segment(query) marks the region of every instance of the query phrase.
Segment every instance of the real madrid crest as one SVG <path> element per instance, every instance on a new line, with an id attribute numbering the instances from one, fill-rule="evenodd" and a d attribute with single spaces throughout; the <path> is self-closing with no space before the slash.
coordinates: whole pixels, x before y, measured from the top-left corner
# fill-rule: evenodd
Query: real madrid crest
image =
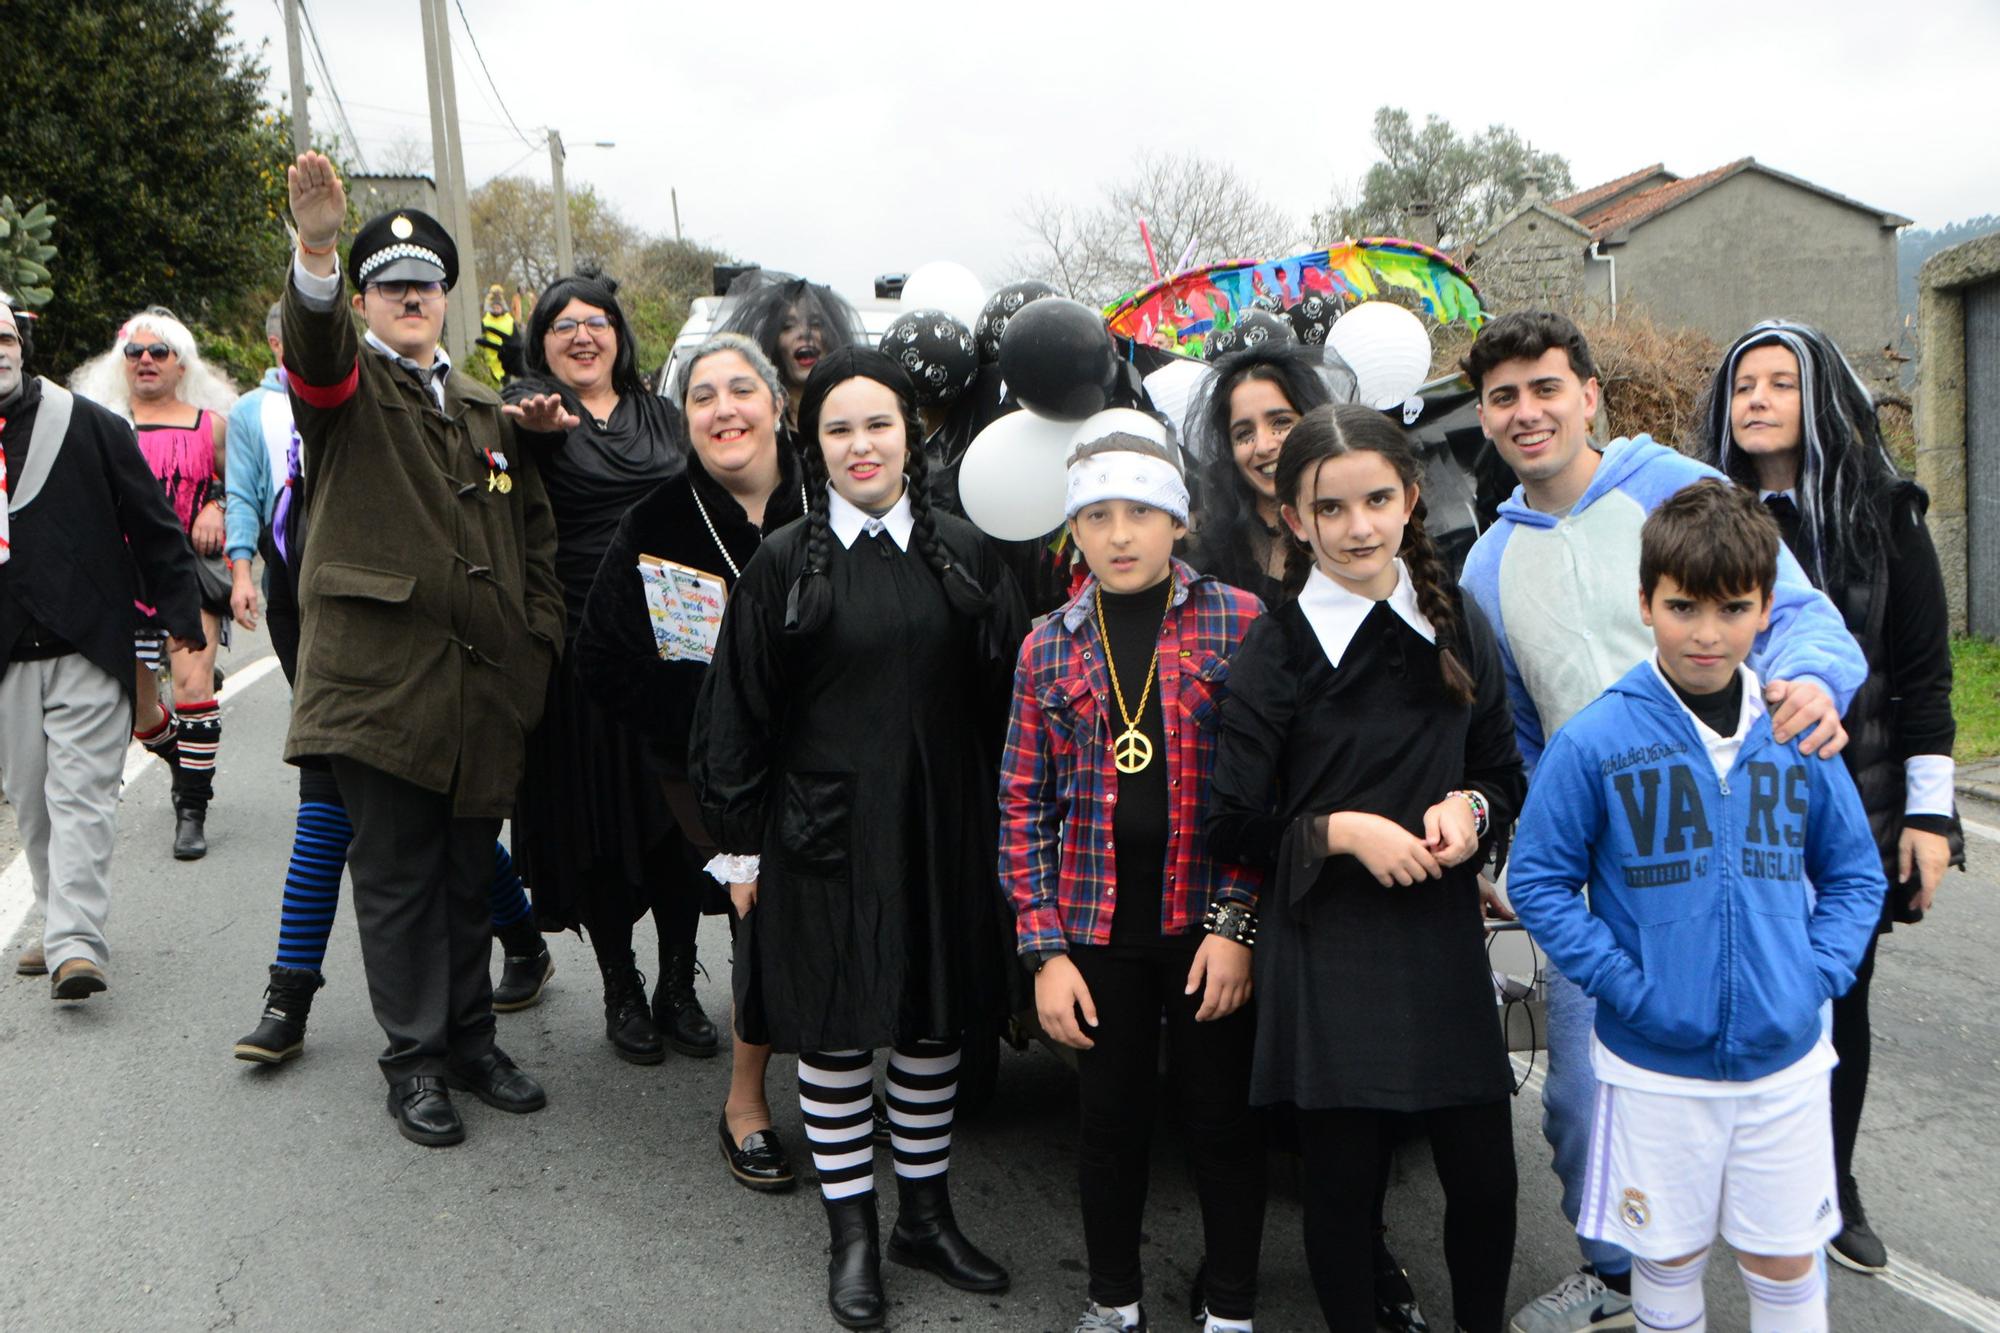
<path id="1" fill-rule="evenodd" d="M 412 223 L 406 216 L 399 214 L 390 222 L 390 231 L 398 240 L 407 240 L 413 235 L 414 227 Z"/>
<path id="2" fill-rule="evenodd" d="M 1650 1211 L 1648 1201 L 1644 1193 L 1636 1189 L 1628 1188 L 1623 1191 L 1620 1207 L 1620 1214 L 1627 1226 L 1635 1230 L 1644 1228 L 1650 1222 Z"/>

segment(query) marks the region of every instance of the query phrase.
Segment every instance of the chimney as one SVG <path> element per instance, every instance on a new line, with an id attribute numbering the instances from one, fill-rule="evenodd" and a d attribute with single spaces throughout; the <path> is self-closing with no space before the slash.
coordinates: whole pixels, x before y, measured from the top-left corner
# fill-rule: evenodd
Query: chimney
<path id="1" fill-rule="evenodd" d="M 1540 201 L 1542 197 L 1542 177 L 1539 171 L 1531 170 L 1523 175 L 1523 186 L 1522 203 L 1530 203 Z"/>
<path id="2" fill-rule="evenodd" d="M 1405 209 L 1403 230 L 1405 238 L 1424 244 L 1435 246 L 1440 238 L 1435 213 L 1435 206 L 1431 201 L 1419 200 L 1408 204 Z"/>

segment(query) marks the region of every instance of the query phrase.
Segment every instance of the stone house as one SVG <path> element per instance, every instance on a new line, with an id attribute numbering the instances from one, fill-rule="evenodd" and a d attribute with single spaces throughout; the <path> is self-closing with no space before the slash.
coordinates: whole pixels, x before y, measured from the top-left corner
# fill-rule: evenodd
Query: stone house
<path id="1" fill-rule="evenodd" d="M 1543 201 L 1532 188 L 1523 203 L 1460 253 L 1496 310 L 1537 303 L 1590 305 L 1615 317 L 1617 310 L 1638 308 L 1665 325 L 1697 328 L 1724 344 L 1764 317 L 1783 316 L 1818 325 L 1837 341 L 1867 376 L 1885 378 L 1894 372 L 1885 355 L 1897 330 L 1897 233 L 1911 219 L 1866 205 L 1746 157 L 1693 177 L 1680 177 L 1658 163 L 1561 199 Z"/>

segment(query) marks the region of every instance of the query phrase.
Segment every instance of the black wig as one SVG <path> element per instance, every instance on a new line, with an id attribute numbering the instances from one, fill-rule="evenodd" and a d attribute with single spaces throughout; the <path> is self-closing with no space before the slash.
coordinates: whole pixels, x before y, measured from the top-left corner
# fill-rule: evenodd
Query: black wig
<path id="1" fill-rule="evenodd" d="M 1873 397 L 1836 344 L 1819 329 L 1789 320 L 1766 320 L 1732 343 L 1698 405 L 1699 456 L 1750 490 L 1760 489 L 1754 456 L 1734 445 L 1731 420 L 1735 378 L 1742 356 L 1753 348 L 1770 345 L 1784 346 L 1798 360 L 1801 404 L 1801 440 L 1796 502 L 1800 517 L 1801 562 L 1814 584 L 1823 590 L 1860 576 L 1882 557 L 1887 540 L 1884 497 L 1901 476 L 1884 443 Z"/>
<path id="2" fill-rule="evenodd" d="M 740 333 L 754 340 L 772 363 L 785 373 L 780 357 L 779 339 L 791 314 L 819 328 L 821 356 L 867 341 L 861 321 L 853 306 L 829 287 L 786 274 L 756 269 L 737 278 L 732 284 L 711 331 Z"/>

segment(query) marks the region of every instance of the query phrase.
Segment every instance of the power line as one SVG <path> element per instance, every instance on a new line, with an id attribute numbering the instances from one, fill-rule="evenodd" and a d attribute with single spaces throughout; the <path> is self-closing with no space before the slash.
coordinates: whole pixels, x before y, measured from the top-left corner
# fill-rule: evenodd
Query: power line
<path id="1" fill-rule="evenodd" d="M 537 146 L 535 142 L 522 132 L 509 111 L 480 49 L 461 0 L 454 0 L 454 6 L 458 11 L 463 26 L 481 70 L 499 105 L 499 109 L 522 142 L 532 147 Z"/>
<path id="2" fill-rule="evenodd" d="M 303 0 L 298 0 L 299 9 L 313 50 L 315 60 L 349 141 L 353 146 L 357 163 L 364 173 L 368 170 L 366 156 L 335 85 L 327 62 L 309 9 Z"/>

